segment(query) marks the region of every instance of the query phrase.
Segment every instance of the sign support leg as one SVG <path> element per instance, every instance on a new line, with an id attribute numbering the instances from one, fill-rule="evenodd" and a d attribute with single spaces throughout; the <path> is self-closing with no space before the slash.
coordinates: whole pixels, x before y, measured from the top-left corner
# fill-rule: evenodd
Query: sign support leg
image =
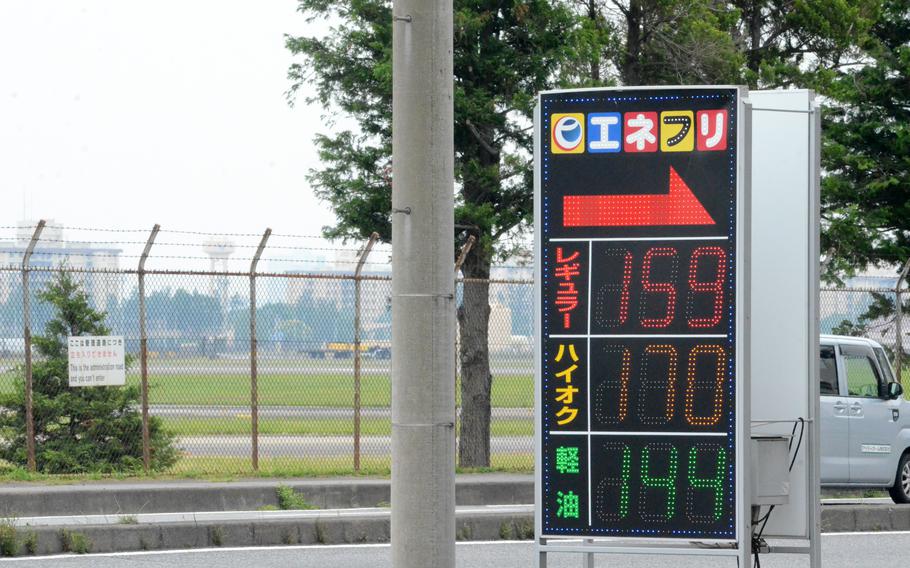
<path id="1" fill-rule="evenodd" d="M 584 555 L 583 563 L 582 564 L 583 568 L 594 568 L 594 553 L 586 552 Z M 583 541 L 587 544 L 593 544 L 593 539 L 586 539 Z"/>

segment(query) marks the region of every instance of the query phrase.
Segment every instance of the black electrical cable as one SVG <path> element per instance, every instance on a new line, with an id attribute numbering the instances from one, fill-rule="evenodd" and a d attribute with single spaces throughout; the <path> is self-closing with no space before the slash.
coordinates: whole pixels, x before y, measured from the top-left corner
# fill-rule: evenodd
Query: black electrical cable
<path id="1" fill-rule="evenodd" d="M 792 471 L 797 456 L 800 449 L 803 438 L 805 427 L 805 419 L 799 416 L 798 421 L 800 428 L 799 438 L 797 442 L 796 447 L 791 460 L 788 471 Z M 797 423 L 794 423 L 794 427 L 791 433 L 791 438 L 790 443 L 788 446 L 788 451 L 792 445 L 793 435 L 796 430 Z"/>
<path id="2" fill-rule="evenodd" d="M 753 534 L 752 543 L 754 558 L 754 568 L 761 568 L 759 550 L 761 545 L 763 533 L 775 506 L 771 505 L 764 516 L 756 520 L 754 527 L 760 525 L 757 534 Z M 794 423 L 788 445 L 788 453 L 793 447 L 793 441 L 798 426 L 800 430 L 796 445 L 789 466 L 788 471 L 792 471 L 794 465 L 803 440 L 805 428 L 805 418 L 799 417 Z"/>

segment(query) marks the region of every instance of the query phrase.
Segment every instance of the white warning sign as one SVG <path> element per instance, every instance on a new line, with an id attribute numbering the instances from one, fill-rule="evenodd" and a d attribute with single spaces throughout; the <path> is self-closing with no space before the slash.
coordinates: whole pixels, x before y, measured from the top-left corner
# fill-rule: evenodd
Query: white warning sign
<path id="1" fill-rule="evenodd" d="M 121 386 L 125 384 L 125 361 L 124 340 L 123 336 L 80 336 L 68 338 L 69 387 L 99 386 Z"/>

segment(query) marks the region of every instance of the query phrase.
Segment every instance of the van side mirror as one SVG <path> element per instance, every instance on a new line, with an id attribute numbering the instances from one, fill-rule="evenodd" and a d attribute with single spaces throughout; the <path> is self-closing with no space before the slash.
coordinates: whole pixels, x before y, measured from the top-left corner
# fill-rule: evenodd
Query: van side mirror
<path id="1" fill-rule="evenodd" d="M 889 399 L 893 400 L 899 398 L 903 393 L 903 388 L 901 384 L 897 382 L 892 382 L 888 384 L 887 394 Z"/>

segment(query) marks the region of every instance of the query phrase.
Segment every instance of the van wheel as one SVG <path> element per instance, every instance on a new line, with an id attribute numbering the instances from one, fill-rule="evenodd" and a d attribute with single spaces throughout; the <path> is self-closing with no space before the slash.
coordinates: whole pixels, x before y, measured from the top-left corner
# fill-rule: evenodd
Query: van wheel
<path id="1" fill-rule="evenodd" d="M 889 493 L 892 499 L 895 503 L 910 503 L 910 454 L 906 453 L 901 456 L 894 485 L 889 488 Z"/>

